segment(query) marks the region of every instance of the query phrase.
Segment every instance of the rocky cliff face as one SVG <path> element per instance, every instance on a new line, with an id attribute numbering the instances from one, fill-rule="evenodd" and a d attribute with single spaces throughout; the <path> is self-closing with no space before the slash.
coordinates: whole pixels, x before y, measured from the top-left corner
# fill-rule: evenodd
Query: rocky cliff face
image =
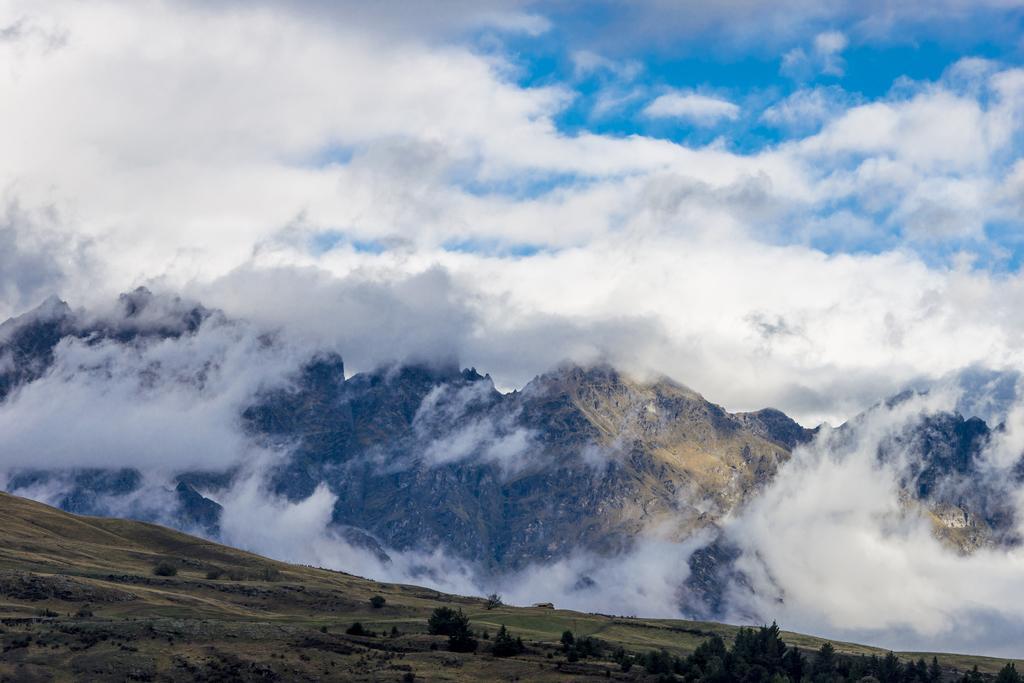
<path id="1" fill-rule="evenodd" d="M 536 378 L 520 392 L 500 394 L 486 375 L 454 368 L 400 367 L 344 378 L 340 359 L 320 358 L 308 365 L 292 389 L 263 395 L 244 415 L 255 438 L 291 442 L 295 453 L 273 478 L 275 490 L 297 500 L 308 496 L 323 481 L 338 495 L 335 522 L 367 530 L 389 547 L 403 549 L 444 544 L 466 557 L 479 558 L 492 568 L 515 569 L 527 563 L 555 559 L 580 548 L 609 553 L 625 548 L 647 526 L 671 523 L 674 535 L 685 536 L 711 523 L 766 483 L 790 454 L 790 444 L 810 439 L 810 432 L 774 413 L 733 416 L 688 389 L 666 380 L 645 384 L 634 382 L 609 367 L 566 366 Z"/>
<path id="2" fill-rule="evenodd" d="M 519 392 L 499 393 L 488 375 L 447 365 L 392 366 L 346 378 L 341 357 L 321 352 L 299 361 L 289 382 L 255 392 L 238 418 L 251 444 L 287 454 L 267 475 L 270 491 L 298 502 L 325 485 L 337 498 L 331 519 L 340 535 L 384 558 L 388 550 L 442 548 L 493 573 L 560 559 L 580 550 L 609 555 L 628 549 L 647 530 L 680 540 L 705 529 L 712 538 L 718 522 L 768 485 L 794 450 L 817 436 L 775 409 L 733 415 L 690 389 L 665 378 L 641 383 L 608 366 L 562 366 L 535 378 Z M 880 446 L 879 459 L 903 457 L 906 504 L 923 506 L 933 517 L 937 533 L 964 553 L 988 543 L 1014 542 L 1011 508 L 978 484 L 978 458 L 991 433 L 981 420 L 940 413 L 893 436 Z M 223 323 L 221 314 L 180 300 L 157 300 L 143 289 L 123 296 L 113 316 L 89 319 L 53 299 L 36 311 L 0 325 L 0 411 L 25 386 L 46 375 L 64 341 L 142 345 L 194 335 L 204 325 Z M 170 473 L 154 488 L 153 473 L 133 468 L 48 469 L 42 461 L 40 467 L 6 472 L 7 490 L 41 496 L 72 512 L 133 516 L 217 536 L 222 508 L 211 499 L 235 483 L 240 467 Z M 736 553 L 721 538 L 693 556 L 688 592 L 712 613 L 722 605 L 722 582 L 740 580 L 732 566 Z M 857 427 L 854 421 L 829 436 L 839 444 Z"/>

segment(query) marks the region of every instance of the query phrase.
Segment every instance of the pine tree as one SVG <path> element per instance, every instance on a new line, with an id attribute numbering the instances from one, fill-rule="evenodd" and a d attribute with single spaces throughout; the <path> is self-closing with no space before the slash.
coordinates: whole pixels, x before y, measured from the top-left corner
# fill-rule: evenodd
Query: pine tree
<path id="1" fill-rule="evenodd" d="M 802 680 L 805 670 L 805 661 L 803 656 L 796 647 L 791 647 L 785 654 L 783 658 L 783 667 L 790 680 L 797 683 Z"/>
<path id="2" fill-rule="evenodd" d="M 492 654 L 496 657 L 507 657 L 520 654 L 526 649 L 520 638 L 513 638 L 504 625 L 502 625 L 494 638 L 494 643 L 492 649 Z"/>
<path id="3" fill-rule="evenodd" d="M 468 617 L 460 609 L 456 610 L 446 607 L 440 607 L 435 609 L 428 620 L 428 632 L 432 635 L 445 635 L 449 636 L 448 649 L 454 652 L 470 652 L 476 650 L 478 643 L 472 634 Z"/>
<path id="4" fill-rule="evenodd" d="M 1017 671 L 1014 663 L 1010 662 L 1000 671 L 995 680 L 995 683 L 1022 683 L 1022 676 Z"/>
<path id="5" fill-rule="evenodd" d="M 903 674 L 902 667 L 898 659 L 893 652 L 890 652 L 881 660 L 877 674 L 878 679 L 882 683 L 900 683 Z"/>
<path id="6" fill-rule="evenodd" d="M 836 667 L 834 646 L 830 643 L 826 642 L 820 648 L 815 657 L 812 667 L 812 673 L 815 681 L 831 681 L 834 675 Z"/>

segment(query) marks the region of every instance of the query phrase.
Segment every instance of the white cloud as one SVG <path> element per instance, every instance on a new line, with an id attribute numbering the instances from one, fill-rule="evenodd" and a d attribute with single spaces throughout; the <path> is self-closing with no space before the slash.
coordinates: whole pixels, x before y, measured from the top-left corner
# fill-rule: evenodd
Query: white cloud
<path id="1" fill-rule="evenodd" d="M 955 395 L 935 393 L 886 408 L 877 408 L 845 435 L 826 433 L 809 447 L 798 449 L 793 460 L 782 468 L 776 482 L 735 519 L 729 531 L 745 551 L 739 565 L 752 582 L 753 592 L 738 606 L 811 632 L 862 642 L 877 642 L 893 649 L 970 651 L 1017 657 L 1024 624 L 1019 577 L 1024 561 L 1020 549 L 985 549 L 967 557 L 952 552 L 934 537 L 927 515 L 907 504 L 899 492 L 907 454 L 896 452 L 894 460 L 879 462 L 879 443 L 925 416 L 953 406 Z M 1007 469 L 992 473 L 990 484 L 1009 493 Z M 739 587 L 734 597 L 746 593 Z"/>
<path id="2" fill-rule="evenodd" d="M 650 118 L 677 118 L 687 120 L 699 125 L 712 125 L 723 119 L 728 120 L 734 120 L 739 117 L 740 109 L 737 105 L 727 100 L 691 92 L 671 92 L 659 96 L 652 101 L 644 108 L 643 113 Z"/>
<path id="3" fill-rule="evenodd" d="M 817 34 L 814 38 L 809 52 L 800 47 L 794 48 L 783 55 L 780 71 L 785 75 L 798 80 L 806 80 L 821 74 L 836 77 L 842 77 L 845 72 L 845 62 L 841 55 L 849 43 L 848 38 L 840 31 L 829 31 Z"/>
<path id="4" fill-rule="evenodd" d="M 769 124 L 795 132 L 802 133 L 813 132 L 823 124 L 842 114 L 855 103 L 855 97 L 836 86 L 830 86 L 797 90 L 782 100 L 773 104 L 762 113 L 761 120 Z"/>
<path id="5" fill-rule="evenodd" d="M 162 340 L 143 340 L 127 346 L 113 341 L 66 339 L 56 347 L 54 367 L 42 378 L 23 387 L 7 399 L 0 410 L 0 432 L 5 436 L 0 465 L 3 469 L 32 468 L 44 464 L 51 468 L 98 467 L 138 467 L 144 470 L 170 473 L 190 469 L 225 469 L 242 459 L 254 449 L 239 427 L 239 416 L 258 389 L 284 384 L 310 351 L 291 344 L 267 344 L 251 326 L 209 319 L 197 334 Z"/>
<path id="6" fill-rule="evenodd" d="M 829 31 L 817 34 L 814 38 L 813 43 L 815 51 L 819 53 L 829 55 L 841 52 L 846 49 L 849 43 L 848 39 L 841 31 Z"/>
<path id="7" fill-rule="evenodd" d="M 898 233 L 915 243 L 979 235 L 986 221 L 1021 214 L 1019 194 L 1005 153 L 1022 111 L 1014 70 L 983 71 L 977 96 L 950 82 L 917 84 L 899 96 L 853 106 L 828 89 L 776 105 L 775 121 L 804 115 L 825 118 L 820 132 L 747 154 L 715 146 L 697 149 L 651 138 L 559 133 L 552 120 L 571 95 L 563 86 L 524 89 L 508 78 L 501 58 L 403 36 L 384 54 L 376 49 L 374 27 L 313 21 L 269 3 L 223 16 L 213 9 L 181 10 L 179 5 L 12 5 L 9 14 L 60 26 L 70 40 L 54 51 L 26 56 L 0 78 L 0 120 L 13 142 L 0 162 L 0 183 L 14 188 L 25 212 L 55 206 L 52 244 L 87 244 L 92 261 L 74 268 L 59 250 L 59 275 L 38 285 L 19 280 L 26 294 L 7 305 L 15 310 L 57 285 L 74 304 L 95 305 L 141 282 L 178 290 L 266 325 L 288 324 L 342 351 L 353 370 L 418 354 L 452 356 L 491 371 L 502 387 L 516 387 L 563 358 L 609 356 L 635 367 L 666 371 L 734 408 L 781 407 L 806 420 L 841 419 L 904 382 L 986 360 L 998 368 L 1020 362 L 1012 342 L 1019 322 L 1013 312 L 978 317 L 956 299 L 962 288 L 982 295 L 974 304 L 998 312 L 1017 299 L 1017 278 L 948 272 L 901 251 L 833 258 L 800 245 L 803 239 L 843 244 Z M 803 326 L 803 337 L 764 339 L 747 321 L 761 314 Z M 736 105 L 693 93 L 674 93 L 696 111 L 738 112 Z M 447 252 L 445 244 L 481 244 L 482 254 Z M 311 246 L 328 232 L 343 236 L 333 249 Z M 360 251 L 352 243 L 386 246 L 383 254 Z M 516 189 L 549 182 L 555 187 L 543 193 Z M 540 252 L 519 257 L 507 250 L 526 245 Z"/>
<path id="8" fill-rule="evenodd" d="M 413 426 L 416 433 L 426 445 L 422 453 L 416 453 L 429 467 L 474 459 L 498 464 L 504 472 L 515 472 L 530 464 L 528 457 L 532 449 L 536 435 L 533 430 L 518 423 L 518 415 L 502 411 L 495 413 L 488 409 L 494 406 L 497 398 L 493 384 L 486 379 L 459 387 L 441 385 L 434 388 L 423 400 L 414 417 Z"/>
<path id="9" fill-rule="evenodd" d="M 590 76 L 603 74 L 627 81 L 635 79 L 643 70 L 642 62 L 634 60 L 629 60 L 621 62 L 615 61 L 589 50 L 578 50 L 571 54 L 574 71 L 574 75 L 578 78 L 585 78 Z"/>

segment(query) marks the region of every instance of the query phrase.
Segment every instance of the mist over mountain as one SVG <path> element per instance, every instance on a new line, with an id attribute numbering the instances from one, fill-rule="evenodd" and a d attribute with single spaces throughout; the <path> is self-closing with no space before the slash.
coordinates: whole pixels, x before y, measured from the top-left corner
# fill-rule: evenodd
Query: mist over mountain
<path id="1" fill-rule="evenodd" d="M 340 354 L 183 299 L 138 288 L 100 313 L 74 310 L 56 298 L 0 326 L 0 422 L 4 489 L 76 512 L 155 521 L 281 558 L 474 593 L 499 589 L 511 599 L 540 600 L 614 613 L 750 620 L 785 617 L 827 633 L 901 638 L 907 643 L 940 642 L 998 652 L 1020 634 L 1024 616 L 1004 598 L 1015 591 L 1011 568 L 1020 564 L 1022 452 L 1014 421 L 994 425 L 955 412 L 966 394 L 951 382 L 883 401 L 838 427 L 806 428 L 775 409 L 733 414 L 668 377 L 636 379 L 606 363 L 558 365 L 513 391 L 498 391 L 490 376 L 445 358 L 398 363 L 347 376 Z M 869 589 L 856 575 L 894 586 L 918 562 L 933 568 L 915 599 L 849 600 Z M 941 583 L 960 571 L 977 575 L 963 599 L 940 591 Z"/>

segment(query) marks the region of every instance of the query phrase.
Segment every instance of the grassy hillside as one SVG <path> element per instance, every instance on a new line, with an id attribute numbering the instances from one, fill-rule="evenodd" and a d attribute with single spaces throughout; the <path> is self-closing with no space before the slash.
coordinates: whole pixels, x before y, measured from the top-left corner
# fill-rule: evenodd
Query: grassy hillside
<path id="1" fill-rule="evenodd" d="M 447 595 L 419 587 L 379 583 L 338 572 L 285 564 L 152 525 L 130 521 L 76 516 L 24 499 L 0 493 L 0 680 L 24 681 L 71 680 L 302 680 L 427 681 L 502 680 L 556 681 L 595 678 L 643 680 L 642 668 L 624 674 L 615 663 L 592 659 L 569 663 L 558 646 L 565 629 L 637 652 L 660 648 L 686 655 L 713 633 L 730 640 L 737 628 L 720 624 L 657 619 L 630 619 L 539 608 L 499 607 L 487 610 L 484 599 Z M 427 635 L 426 619 L 434 608 L 444 605 L 462 609 L 469 615 L 474 630 L 494 632 L 503 624 L 527 643 L 527 653 L 501 660 L 488 654 L 487 640 L 475 655 L 446 652 L 444 637 Z M 981 671 L 996 672 L 1004 662 L 988 658 L 940 655 L 939 662 L 949 669 L 978 665 Z M 786 641 L 812 651 L 824 641 L 787 632 Z M 383 635 L 375 637 L 349 636 L 344 631 L 356 621 Z M 838 652 L 872 653 L 872 647 L 835 643 Z M 156 576 L 153 569 L 164 562 L 175 568 L 174 576 Z M 377 594 L 387 601 L 381 609 L 372 607 L 369 599 Z"/>

